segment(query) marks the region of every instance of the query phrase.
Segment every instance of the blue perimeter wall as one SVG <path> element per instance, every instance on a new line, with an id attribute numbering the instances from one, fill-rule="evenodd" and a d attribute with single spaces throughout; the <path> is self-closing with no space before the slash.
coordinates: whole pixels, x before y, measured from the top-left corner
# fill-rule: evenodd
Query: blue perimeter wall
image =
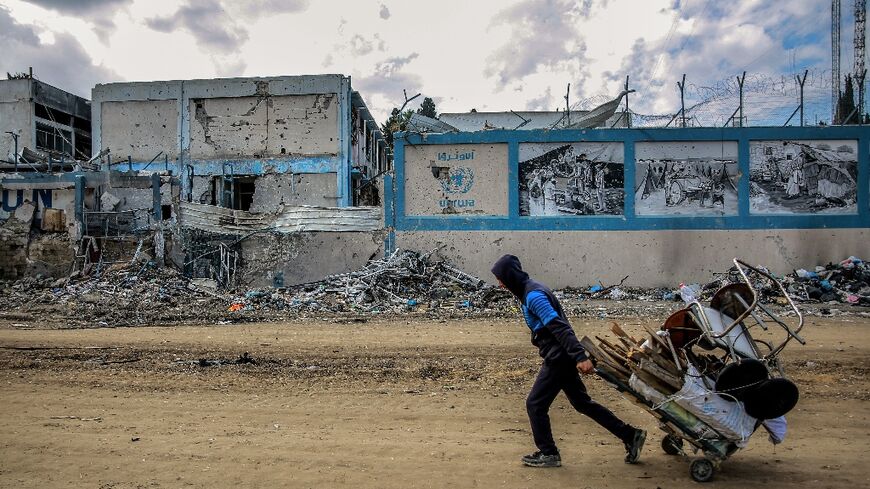
<path id="1" fill-rule="evenodd" d="M 870 143 L 870 126 L 837 126 L 830 127 L 623 129 L 551 130 L 521 131 L 499 130 L 468 133 L 420 134 L 399 133 L 395 134 L 395 179 L 387 176 L 384 183 L 385 223 L 395 231 L 500 231 L 665 230 L 861 228 L 870 227 L 870 190 L 868 154 Z M 750 142 L 774 140 L 858 140 L 857 215 L 751 215 L 749 206 Z M 575 143 L 579 142 L 616 142 L 624 144 L 624 215 L 608 216 L 520 216 L 519 211 L 519 144 L 524 143 Z M 636 216 L 634 211 L 635 187 L 635 142 L 717 142 L 737 141 L 740 174 L 738 199 L 738 215 L 726 216 Z M 505 142 L 508 146 L 508 216 L 484 216 L 464 214 L 429 216 L 409 216 L 405 214 L 405 149 L 408 145 L 443 144 L 488 144 Z"/>

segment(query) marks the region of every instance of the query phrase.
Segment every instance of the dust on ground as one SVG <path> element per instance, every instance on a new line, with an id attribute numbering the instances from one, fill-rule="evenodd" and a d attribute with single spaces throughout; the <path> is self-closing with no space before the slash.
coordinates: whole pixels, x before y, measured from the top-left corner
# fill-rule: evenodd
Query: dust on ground
<path id="1" fill-rule="evenodd" d="M 692 485 L 686 460 L 665 455 L 658 446 L 661 435 L 651 417 L 596 378 L 586 380 L 591 394 L 627 420 L 651 431 L 640 465 L 625 466 L 621 444 L 588 419 L 573 411 L 561 395 L 550 412 L 565 466 L 559 469 L 532 469 L 521 466 L 518 457 L 534 450 L 523 403 L 539 363 L 525 328 L 517 318 L 434 319 L 423 317 L 355 318 L 219 325 L 74 329 L 21 328 L 15 320 L 0 319 L 0 487 L 176 488 L 181 487 L 513 487 L 672 488 Z M 747 447 L 725 462 L 712 484 L 726 488 L 764 485 L 771 488 L 810 485 L 817 488 L 868 487 L 870 472 L 863 458 L 870 448 L 870 381 L 866 378 L 870 367 L 869 318 L 854 316 L 810 319 L 804 333 L 809 345 L 791 344 L 784 354 L 786 371 L 801 389 L 801 401 L 789 415 L 789 434 L 784 444 L 774 447 L 758 432 Z M 580 335 L 607 335 L 614 312 L 586 310 L 571 320 Z M 618 320 L 629 333 L 640 333 L 643 325 L 658 326 L 671 304 L 663 304 L 662 310 Z"/>

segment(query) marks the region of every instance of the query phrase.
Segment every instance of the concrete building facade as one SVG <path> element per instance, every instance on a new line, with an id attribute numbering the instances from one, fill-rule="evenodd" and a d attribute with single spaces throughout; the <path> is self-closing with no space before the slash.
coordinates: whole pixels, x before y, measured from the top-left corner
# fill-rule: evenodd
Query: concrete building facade
<path id="1" fill-rule="evenodd" d="M 50 154 L 57 160 L 89 159 L 91 154 L 91 108 L 88 100 L 77 96 L 30 77 L 17 79 L 0 80 L 0 158 L 7 164 L 14 164 L 15 141 L 11 134 L 17 135 L 19 155 L 25 147 Z"/>
<path id="2" fill-rule="evenodd" d="M 357 188 L 388 164 L 375 123 L 359 95 L 352 91 L 349 77 L 338 75 L 296 76 L 98 84 L 93 91 L 94 154 L 106 149 L 111 151 L 111 166 L 137 170 L 148 168 L 149 162 L 169 162 L 179 176 L 181 198 L 186 201 L 256 212 L 269 211 L 280 205 L 351 206 L 358 198 Z"/>

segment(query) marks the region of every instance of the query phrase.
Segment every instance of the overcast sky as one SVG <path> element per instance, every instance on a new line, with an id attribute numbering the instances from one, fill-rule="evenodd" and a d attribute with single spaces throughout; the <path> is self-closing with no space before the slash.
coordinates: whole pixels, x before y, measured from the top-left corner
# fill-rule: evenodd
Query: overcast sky
<path id="1" fill-rule="evenodd" d="M 674 113 L 680 105 L 676 82 L 684 72 L 691 90 L 687 105 L 712 98 L 716 100 L 696 110 L 710 117 L 728 117 L 735 106 L 730 98 L 735 75 L 748 70 L 754 123 L 764 117 L 784 120 L 798 103 L 794 74 L 812 70 L 807 86 L 808 118 L 830 119 L 830 0 L 717 1 L 713 0 L 381 0 L 0 0 L 0 72 L 26 71 L 32 65 L 37 78 L 88 98 L 93 84 L 113 81 L 336 73 L 352 75 L 352 84 L 380 120 L 402 101 L 402 89 L 435 98 L 439 112 L 478 110 L 553 110 L 564 106 L 565 87 L 571 82 L 571 102 L 589 107 L 619 92 L 627 74 L 638 93 L 632 97 L 632 109 L 645 114 Z M 843 1 L 843 74 L 852 70 L 852 1 Z"/>

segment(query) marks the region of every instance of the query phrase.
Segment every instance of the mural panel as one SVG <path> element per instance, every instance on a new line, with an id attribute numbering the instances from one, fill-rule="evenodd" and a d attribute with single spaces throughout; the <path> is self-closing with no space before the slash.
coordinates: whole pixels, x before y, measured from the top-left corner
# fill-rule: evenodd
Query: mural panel
<path id="1" fill-rule="evenodd" d="M 421 145 L 405 147 L 405 177 L 406 185 L 405 206 L 407 215 L 475 214 L 495 216 L 504 216 L 508 214 L 508 181 L 506 169 L 508 165 L 507 143 L 491 144 Z"/>
<path id="2" fill-rule="evenodd" d="M 624 152 L 622 143 L 607 142 L 603 143 L 524 143 L 519 146 L 519 174 L 520 216 L 550 216 L 623 215 L 624 205 Z"/>
<path id="3" fill-rule="evenodd" d="M 796 140 L 750 141 L 750 212 L 755 214 L 857 214 L 857 191 L 858 167 L 857 140 L 804 141 Z"/>
<path id="4" fill-rule="evenodd" d="M 639 215 L 662 216 L 682 215 L 709 216 L 738 215 L 738 193 L 739 169 L 737 161 L 738 145 L 736 141 L 719 142 L 641 142 L 636 145 L 635 213 Z"/>

